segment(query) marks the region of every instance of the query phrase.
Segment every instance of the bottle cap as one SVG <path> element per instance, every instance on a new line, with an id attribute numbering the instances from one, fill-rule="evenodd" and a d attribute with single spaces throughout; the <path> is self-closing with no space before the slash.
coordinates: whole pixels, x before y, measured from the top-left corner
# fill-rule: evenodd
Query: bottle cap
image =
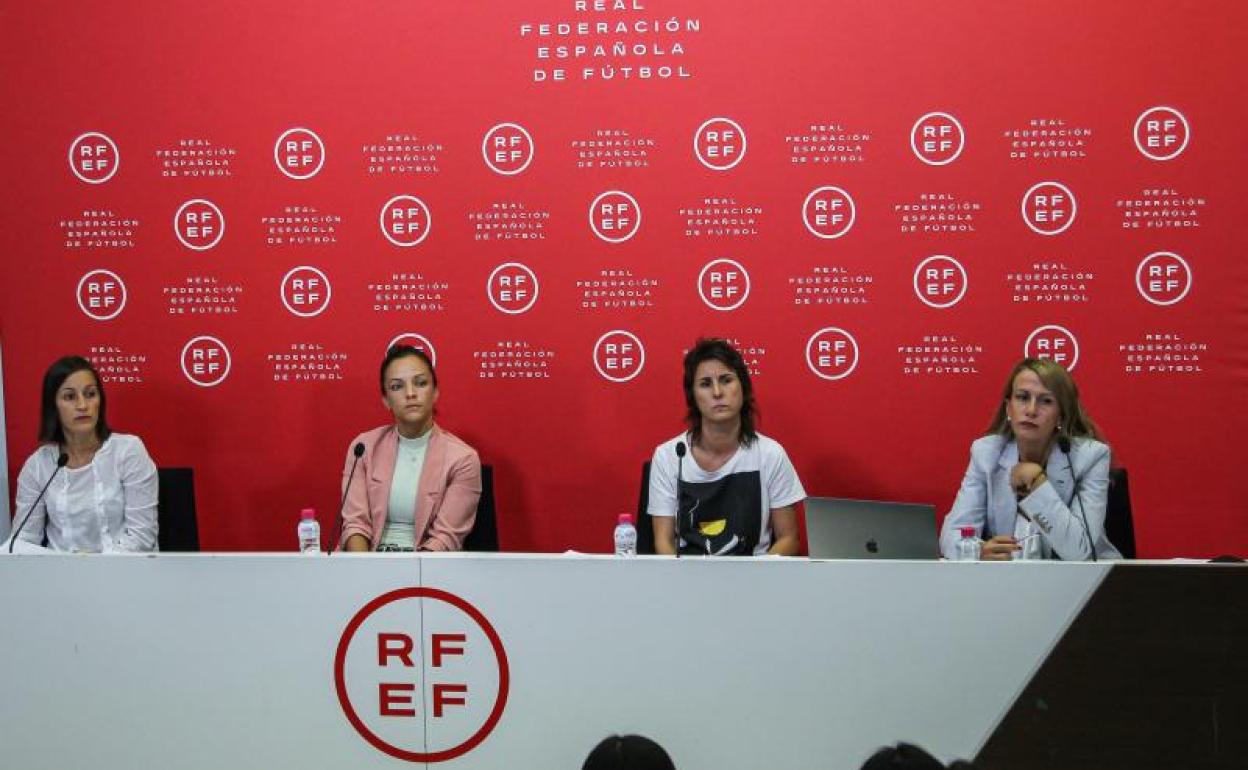
<path id="1" fill-rule="evenodd" d="M 964 538 L 971 537 L 975 535 L 976 531 L 974 527 L 961 527 L 960 530 L 961 536 Z"/>
<path id="2" fill-rule="evenodd" d="M 301 510 L 300 515 L 301 520 L 316 519 L 316 512 L 314 508 L 306 508 Z"/>
<path id="3" fill-rule="evenodd" d="M 618 516 L 618 524 L 633 524 L 633 514 L 627 513 L 623 513 Z"/>

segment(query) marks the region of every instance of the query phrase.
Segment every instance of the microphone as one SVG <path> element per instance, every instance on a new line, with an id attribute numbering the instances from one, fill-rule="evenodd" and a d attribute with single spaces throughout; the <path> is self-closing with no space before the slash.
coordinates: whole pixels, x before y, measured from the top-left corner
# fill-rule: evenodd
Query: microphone
<path id="1" fill-rule="evenodd" d="M 43 487 L 35 500 L 29 507 L 27 512 L 18 527 L 9 540 L 8 553 L 12 555 L 15 542 L 34 510 L 43 498 L 58 472 L 68 464 L 69 458 L 68 453 L 62 452 L 58 455 L 56 467 Z"/>
<path id="2" fill-rule="evenodd" d="M 682 441 L 678 441 L 675 447 L 675 451 L 678 459 L 678 470 L 676 490 L 677 504 L 677 515 L 674 519 L 676 526 L 676 531 L 675 554 L 678 559 L 680 555 L 680 536 L 679 532 L 680 498 L 680 487 L 682 480 L 683 460 L 686 454 L 687 449 L 686 444 Z M 690 527 L 692 527 L 692 510 Z"/>
<path id="3" fill-rule="evenodd" d="M 357 442 L 351 451 L 354 457 L 346 486 L 341 499 L 339 512 L 336 519 L 335 536 L 327 545 L 327 554 L 331 555 L 338 547 L 343 524 L 343 516 L 348 492 L 353 481 L 356 468 L 365 451 L 365 446 L 363 442 Z"/>
<path id="4" fill-rule="evenodd" d="M 1079 507 L 1080 517 L 1089 545 L 1093 562 L 1097 562 L 1096 544 L 1091 537 L 1090 528 L 1086 517 L 1086 513 L 1079 498 L 1079 487 L 1081 480 L 1075 476 L 1070 456 L 1071 441 L 1067 435 L 1062 434 L 1057 437 L 1057 442 L 1065 457 L 1074 485 L 1072 500 Z"/>

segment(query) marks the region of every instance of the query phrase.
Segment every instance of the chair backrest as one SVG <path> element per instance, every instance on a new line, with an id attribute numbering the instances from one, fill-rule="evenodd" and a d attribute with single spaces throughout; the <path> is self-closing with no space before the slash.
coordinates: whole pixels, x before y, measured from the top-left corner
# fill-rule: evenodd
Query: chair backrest
<path id="1" fill-rule="evenodd" d="M 496 517 L 493 477 L 493 467 L 484 463 L 481 467 L 482 493 L 479 500 L 473 529 L 464 540 L 464 550 L 476 552 L 497 552 L 499 548 Z"/>
<path id="2" fill-rule="evenodd" d="M 160 551 L 183 552 L 199 552 L 199 545 L 193 475 L 193 469 L 188 467 L 160 467 L 158 471 L 158 542 Z"/>
<path id="3" fill-rule="evenodd" d="M 1121 468 L 1111 468 L 1105 523 L 1105 535 L 1125 558 L 1132 559 L 1136 558 L 1136 547 L 1129 490 L 1127 469 Z"/>
<path id="4" fill-rule="evenodd" d="M 651 461 L 647 459 L 642 465 L 639 500 L 636 519 L 637 541 L 637 553 L 651 555 L 655 553 L 653 525 L 648 510 L 648 492 Z"/>

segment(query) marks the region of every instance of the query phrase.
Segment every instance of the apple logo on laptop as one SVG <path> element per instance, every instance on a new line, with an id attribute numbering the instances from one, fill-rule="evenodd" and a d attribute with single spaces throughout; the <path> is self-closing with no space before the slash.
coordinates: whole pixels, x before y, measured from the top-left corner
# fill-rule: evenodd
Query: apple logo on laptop
<path id="1" fill-rule="evenodd" d="M 872 538 L 866 542 L 866 549 L 869 553 L 874 554 L 878 553 L 879 549 L 876 540 Z"/>

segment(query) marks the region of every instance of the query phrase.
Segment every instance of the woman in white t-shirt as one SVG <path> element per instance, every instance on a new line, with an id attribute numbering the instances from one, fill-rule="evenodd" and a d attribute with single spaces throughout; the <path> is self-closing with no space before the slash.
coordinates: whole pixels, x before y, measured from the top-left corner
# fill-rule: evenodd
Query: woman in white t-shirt
<path id="1" fill-rule="evenodd" d="M 699 339 L 685 357 L 683 382 L 689 430 L 656 448 L 650 470 L 648 514 L 652 517 L 657 554 L 740 555 L 797 555 L 799 546 L 796 506 L 806 495 L 790 460 L 780 444 L 754 430 L 755 406 L 749 372 L 739 352 L 723 339 Z"/>
<path id="2" fill-rule="evenodd" d="M 112 432 L 107 423 L 105 392 L 94 367 L 83 357 L 69 355 L 54 362 L 44 375 L 39 440 L 43 443 L 27 460 L 18 476 L 14 525 L 22 528 L 14 537 L 37 546 L 45 542 L 51 550 L 79 552 L 140 552 L 157 550 L 157 507 L 158 485 L 156 468 L 139 437 Z M 36 506 L 35 501 L 50 479 L 46 493 Z M 63 455 L 65 466 L 58 469 Z"/>

